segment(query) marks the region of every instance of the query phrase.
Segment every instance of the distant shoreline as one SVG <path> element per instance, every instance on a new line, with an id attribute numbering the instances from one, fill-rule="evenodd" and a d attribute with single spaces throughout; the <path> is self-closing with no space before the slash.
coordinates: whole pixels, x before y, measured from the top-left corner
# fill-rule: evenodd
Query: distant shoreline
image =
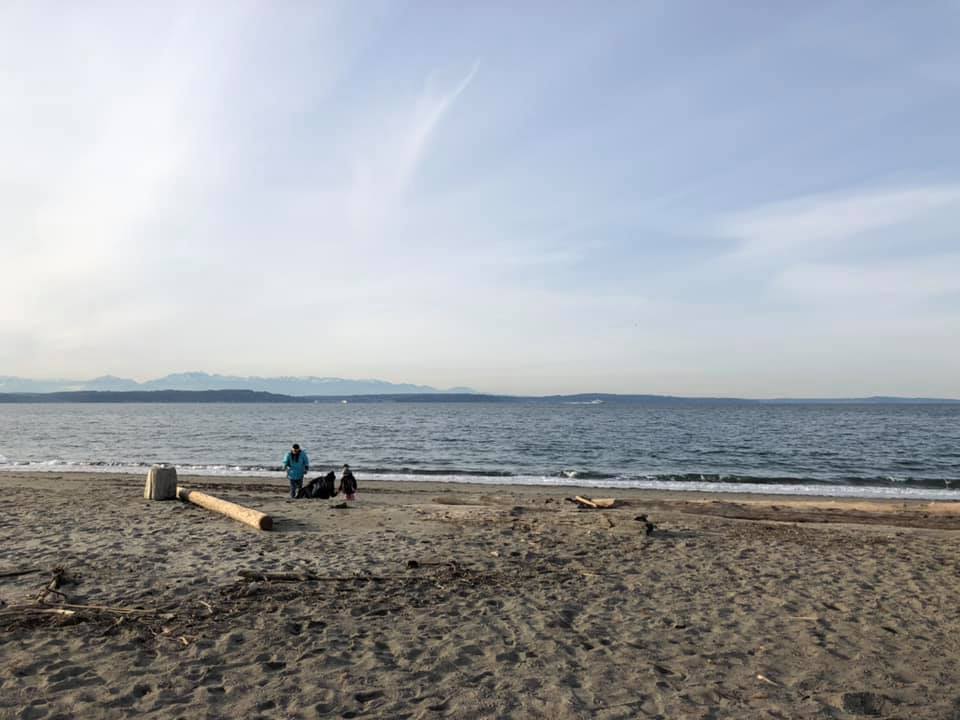
<path id="1" fill-rule="evenodd" d="M 271 404 L 286 403 L 309 404 L 390 403 L 555 403 L 585 405 L 620 404 L 636 404 L 669 406 L 712 405 L 774 405 L 778 404 L 883 405 L 897 404 L 960 405 L 960 399 L 942 398 L 921 398 L 877 396 L 862 398 L 761 399 L 618 394 L 608 393 L 536 396 L 521 396 L 469 393 L 397 393 L 383 394 L 299 396 L 240 389 L 232 390 L 219 390 L 94 391 L 82 391 L 35 393 L 0 393 L 0 404 L 70 403 L 223 403 Z"/>

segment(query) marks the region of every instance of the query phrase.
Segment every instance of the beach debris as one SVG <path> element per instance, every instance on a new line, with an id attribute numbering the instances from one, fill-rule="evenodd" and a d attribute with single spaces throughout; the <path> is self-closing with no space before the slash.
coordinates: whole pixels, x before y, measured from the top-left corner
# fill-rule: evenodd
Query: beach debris
<path id="1" fill-rule="evenodd" d="M 63 567 L 58 566 L 52 569 L 52 577 L 40 590 L 30 603 L 0 606 L 0 627 L 23 626 L 31 627 L 43 624 L 41 619 L 45 617 L 55 621 L 95 621 L 110 618 L 109 624 L 114 627 L 129 618 L 148 626 L 156 620 L 169 620 L 175 617 L 173 613 L 163 613 L 160 609 L 136 607 L 132 608 L 93 604 L 79 604 L 67 602 L 67 595 L 59 589 L 77 581 L 68 575 Z"/>
<path id="2" fill-rule="evenodd" d="M 617 708 L 629 707 L 642 705 L 648 702 L 649 698 L 644 696 L 637 699 L 614 703 L 612 704 L 599 704 L 592 708 L 593 712 L 604 710 L 609 710 Z"/>
<path id="3" fill-rule="evenodd" d="M 192 503 L 209 510 L 217 512 L 261 530 L 271 530 L 273 526 L 273 520 L 269 515 L 216 497 L 180 486 L 177 486 L 177 495 L 181 500 Z"/>
<path id="4" fill-rule="evenodd" d="M 596 508 L 603 509 L 612 508 L 616 506 L 617 501 L 613 498 L 592 498 L 591 501 Z"/>
<path id="5" fill-rule="evenodd" d="M 439 561 L 428 561 L 412 559 L 407 561 L 406 566 L 409 568 L 417 568 L 429 566 L 441 567 L 446 566 L 455 569 L 459 568 L 459 563 L 455 560 L 451 559 Z"/>
<path id="6" fill-rule="evenodd" d="M 307 572 L 287 572 L 275 573 L 240 569 L 238 573 L 239 578 L 246 582 L 270 582 L 281 583 L 304 582 L 353 582 L 357 581 L 364 582 L 370 581 L 375 582 L 382 582 L 390 578 L 390 576 L 355 575 L 343 576 L 322 576 Z"/>
<path id="7" fill-rule="evenodd" d="M 65 572 L 62 567 L 58 566 L 52 569 L 53 575 L 49 582 L 41 589 L 35 599 L 35 603 L 41 604 L 46 602 L 48 595 L 55 595 L 66 600 L 66 595 L 58 589 L 65 580 Z"/>
<path id="8" fill-rule="evenodd" d="M 580 508 L 595 509 L 606 509 L 615 507 L 617 501 L 613 498 L 591 498 L 579 495 L 572 498 L 565 498 L 566 501 L 575 504 Z"/>
<path id="9" fill-rule="evenodd" d="M 644 513 L 633 518 L 637 521 L 645 524 L 645 535 L 649 536 L 655 530 L 655 526 L 648 518 Z"/>
<path id="10" fill-rule="evenodd" d="M 71 616 L 76 614 L 76 610 L 63 608 L 38 605 L 20 605 L 3 608 L 0 612 L 0 618 L 17 615 L 38 615 L 47 614 L 65 616 Z"/>
<path id="11" fill-rule="evenodd" d="M 27 568 L 16 570 L 0 571 L 0 578 L 16 577 L 24 575 L 42 572 L 43 568 L 34 567 L 32 568 Z"/>
<path id="12" fill-rule="evenodd" d="M 767 684 L 777 687 L 781 687 L 780 684 L 762 674 L 757 674 L 756 679 Z"/>
<path id="13" fill-rule="evenodd" d="M 274 573 L 241 569 L 237 572 L 241 579 L 248 581 L 292 582 L 303 582 L 318 579 L 318 576 L 308 572 L 296 572 Z"/>
<path id="14" fill-rule="evenodd" d="M 144 492 L 144 498 L 152 500 L 173 500 L 177 498 L 177 472 L 175 467 L 165 463 L 152 465 L 147 474 Z"/>
<path id="15" fill-rule="evenodd" d="M 90 612 L 123 615 L 147 615 L 156 617 L 160 619 L 172 619 L 176 616 L 172 613 L 164 613 L 155 608 L 131 608 L 96 605 L 72 604 L 62 603 L 56 607 L 83 612 Z"/>

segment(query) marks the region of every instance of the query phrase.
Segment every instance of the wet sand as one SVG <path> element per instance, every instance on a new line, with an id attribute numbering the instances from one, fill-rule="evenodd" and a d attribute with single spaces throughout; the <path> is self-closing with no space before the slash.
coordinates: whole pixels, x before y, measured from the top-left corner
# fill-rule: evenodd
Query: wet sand
<path id="1" fill-rule="evenodd" d="M 261 479 L 181 478 L 181 483 L 272 514 L 276 529 L 264 533 L 186 503 L 142 500 L 143 478 L 118 475 L 0 473 L 0 718 L 240 717 L 249 718 L 379 717 L 399 718 L 960 718 L 960 513 L 956 505 L 626 491 L 614 510 L 579 510 L 563 498 L 577 494 L 612 496 L 610 490 L 367 482 L 360 476 L 360 501 L 339 509 L 339 500 L 285 500 L 285 482 Z M 111 610 L 77 609 L 74 615 L 37 615 L 10 609 L 34 602 L 48 587 L 55 568 L 63 568 L 58 592 L 44 595 L 48 604 L 93 605 Z M 657 525 L 648 537 L 640 513 Z"/>

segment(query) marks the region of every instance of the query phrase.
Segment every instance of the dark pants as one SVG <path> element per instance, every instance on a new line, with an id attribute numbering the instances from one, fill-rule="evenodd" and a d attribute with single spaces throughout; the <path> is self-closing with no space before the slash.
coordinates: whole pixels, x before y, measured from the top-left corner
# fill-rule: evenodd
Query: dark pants
<path id="1" fill-rule="evenodd" d="M 303 483 L 303 479 L 297 480 L 289 479 L 290 485 L 290 498 L 296 498 L 300 489 L 301 489 Z"/>

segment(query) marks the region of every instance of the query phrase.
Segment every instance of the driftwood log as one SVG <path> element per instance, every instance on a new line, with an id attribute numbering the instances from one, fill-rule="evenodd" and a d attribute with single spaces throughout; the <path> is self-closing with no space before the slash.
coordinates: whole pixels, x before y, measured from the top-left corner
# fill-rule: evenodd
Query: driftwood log
<path id="1" fill-rule="evenodd" d="M 616 504 L 616 499 L 612 498 L 591 498 L 579 495 L 572 498 L 566 498 L 567 501 L 573 503 L 582 508 L 599 509 L 613 508 Z"/>
<path id="2" fill-rule="evenodd" d="M 212 511 L 217 512 L 261 530 L 271 530 L 273 526 L 273 520 L 269 515 L 213 496 L 183 487 L 177 487 L 177 495 L 181 500 L 192 503 Z"/>
<path id="3" fill-rule="evenodd" d="M 151 467 L 148 472 L 145 485 L 144 498 L 154 500 L 172 500 L 177 498 L 177 472 L 174 466 L 163 464 L 158 464 Z"/>

